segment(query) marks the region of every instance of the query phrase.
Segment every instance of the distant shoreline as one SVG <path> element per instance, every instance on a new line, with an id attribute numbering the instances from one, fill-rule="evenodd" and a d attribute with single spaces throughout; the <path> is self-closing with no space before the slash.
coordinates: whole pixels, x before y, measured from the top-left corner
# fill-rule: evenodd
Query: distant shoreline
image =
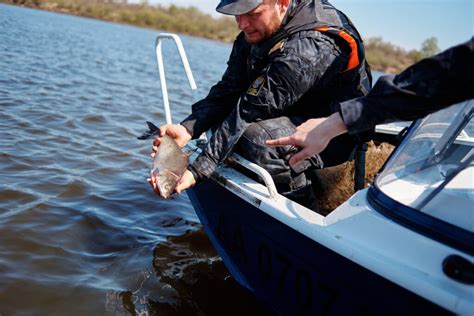
<path id="1" fill-rule="evenodd" d="M 235 39 L 239 32 L 233 19 L 228 17 L 216 18 L 204 13 L 193 7 L 187 8 L 178 7 L 174 5 L 168 7 L 156 6 L 145 4 L 128 4 L 126 0 L 105 1 L 96 0 L 0 0 L 0 3 L 10 4 L 65 14 L 90 18 L 147 28 L 177 33 L 230 43 Z M 369 38 L 364 41 L 366 49 L 366 58 L 372 69 L 386 73 L 398 73 L 424 56 L 416 50 L 408 51 L 384 41 L 380 38 Z"/>

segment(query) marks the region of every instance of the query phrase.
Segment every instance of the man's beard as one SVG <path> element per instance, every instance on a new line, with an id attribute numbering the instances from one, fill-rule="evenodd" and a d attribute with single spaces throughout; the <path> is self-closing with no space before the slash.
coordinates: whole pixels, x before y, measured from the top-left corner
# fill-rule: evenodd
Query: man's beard
<path id="1" fill-rule="evenodd" d="M 245 39 L 247 42 L 248 43 L 253 45 L 262 43 L 269 39 L 270 38 L 276 33 L 277 33 L 281 26 L 281 23 L 276 22 L 273 24 L 268 28 L 269 32 L 265 33 L 260 39 L 253 41 L 248 38 L 247 39 L 247 35 L 245 35 Z M 273 20 L 272 18 L 272 21 L 277 21 L 277 17 L 276 14 Z"/>

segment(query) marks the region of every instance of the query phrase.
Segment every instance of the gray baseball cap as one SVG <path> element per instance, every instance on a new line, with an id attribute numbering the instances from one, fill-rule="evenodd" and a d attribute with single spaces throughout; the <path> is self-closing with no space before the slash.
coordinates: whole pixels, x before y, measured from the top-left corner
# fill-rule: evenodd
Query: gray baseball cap
<path id="1" fill-rule="evenodd" d="M 216 9 L 216 11 L 227 15 L 241 15 L 249 12 L 256 8 L 263 3 L 263 0 L 221 0 Z"/>

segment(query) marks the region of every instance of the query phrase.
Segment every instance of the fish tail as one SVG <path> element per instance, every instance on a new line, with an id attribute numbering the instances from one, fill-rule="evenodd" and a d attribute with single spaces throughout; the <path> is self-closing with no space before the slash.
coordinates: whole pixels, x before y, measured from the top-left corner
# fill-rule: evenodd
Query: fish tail
<path id="1" fill-rule="evenodd" d="M 157 126 L 152 123 L 148 121 L 145 123 L 147 123 L 149 130 L 143 133 L 141 136 L 140 136 L 136 138 L 142 140 L 148 139 L 154 136 L 159 135 L 160 135 L 160 130 Z"/>

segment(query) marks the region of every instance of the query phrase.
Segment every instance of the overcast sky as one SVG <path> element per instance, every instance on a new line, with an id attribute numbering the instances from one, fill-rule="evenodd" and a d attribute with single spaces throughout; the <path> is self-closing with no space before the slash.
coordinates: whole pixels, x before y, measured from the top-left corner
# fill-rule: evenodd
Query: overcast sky
<path id="1" fill-rule="evenodd" d="M 437 37 L 439 48 L 444 49 L 467 40 L 474 35 L 474 0 L 331 0 L 332 4 L 346 13 L 359 30 L 363 37 L 381 37 L 385 40 L 407 49 L 420 49 L 422 41 L 430 37 Z M 210 13 L 214 16 L 221 16 L 213 10 L 219 2 L 218 0 L 148 0 L 149 3 L 166 5 L 171 4 L 179 6 L 194 6 L 206 13 Z M 138 0 L 128 2 L 139 2 Z"/>

